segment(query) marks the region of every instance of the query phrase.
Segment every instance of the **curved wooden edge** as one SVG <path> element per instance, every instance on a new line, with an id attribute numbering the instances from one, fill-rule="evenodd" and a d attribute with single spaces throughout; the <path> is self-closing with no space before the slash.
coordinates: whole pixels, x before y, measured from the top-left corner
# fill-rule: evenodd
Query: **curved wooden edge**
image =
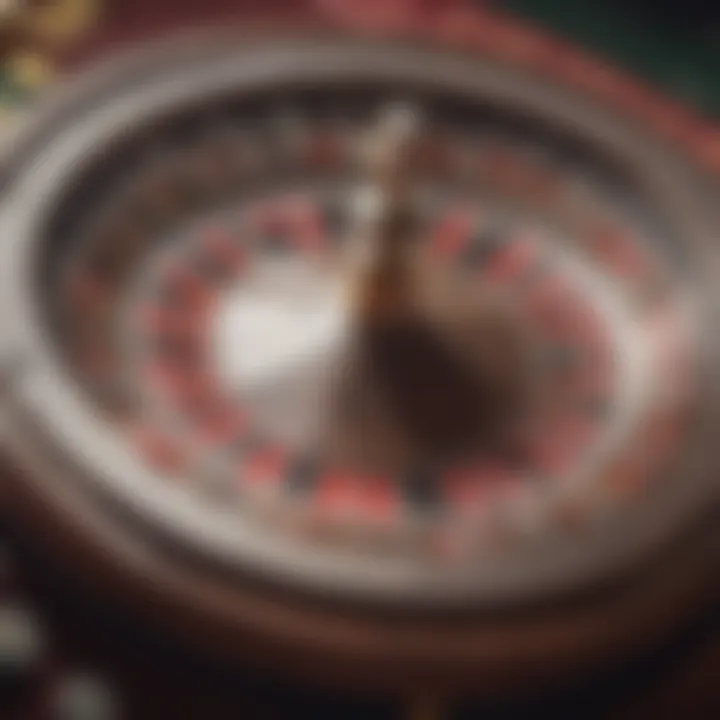
<path id="1" fill-rule="evenodd" d="M 477 694 L 505 692 L 575 678 L 629 658 L 665 636 L 712 599 L 718 549 L 705 535 L 677 549 L 675 555 L 617 590 L 553 609 L 514 609 L 502 614 L 454 617 L 386 616 L 357 609 L 324 607 L 302 598 L 247 582 L 239 584 L 192 569 L 130 534 L 59 477 L 52 489 L 38 478 L 36 461 L 29 474 L 5 462 L 1 487 L 3 505 L 70 581 L 154 631 L 171 635 L 201 652 L 228 662 L 276 672 L 317 685 L 380 692 L 412 693 L 417 687 L 430 687 L 444 695 L 462 691 Z"/>

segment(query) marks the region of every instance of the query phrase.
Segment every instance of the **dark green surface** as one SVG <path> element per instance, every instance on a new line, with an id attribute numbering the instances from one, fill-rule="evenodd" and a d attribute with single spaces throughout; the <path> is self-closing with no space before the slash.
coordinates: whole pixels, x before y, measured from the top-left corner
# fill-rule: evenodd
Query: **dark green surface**
<path id="1" fill-rule="evenodd" d="M 575 43 L 595 51 L 636 74 L 665 89 L 668 93 L 708 114 L 720 116 L 720 28 L 697 20 L 693 25 L 681 24 L 677 18 L 653 12 L 650 8 L 628 2 L 624 4 L 599 0 L 506 0 L 497 5 L 570 39 Z"/>

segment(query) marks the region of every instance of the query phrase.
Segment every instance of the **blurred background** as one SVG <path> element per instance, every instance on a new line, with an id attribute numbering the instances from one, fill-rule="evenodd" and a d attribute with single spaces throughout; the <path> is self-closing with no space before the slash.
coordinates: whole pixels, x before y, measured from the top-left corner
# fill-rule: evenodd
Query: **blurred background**
<path id="1" fill-rule="evenodd" d="M 274 684 L 272 680 L 233 675 L 200 663 L 159 641 L 137 637 L 124 620 L 97 615 L 79 599 L 55 593 L 53 578 L 37 570 L 43 563 L 26 550 L 2 576 L 6 592 L 29 598 L 42 610 L 44 624 L 50 627 L 53 673 L 72 679 L 87 671 L 108 681 L 109 694 L 121 696 L 125 715 L 132 720 L 249 718 L 391 718 L 406 712 L 393 701 L 369 702 L 359 698 L 338 697 Z M 198 27 L 260 11 L 272 17 L 272 12 L 300 7 L 292 0 L 0 0 L 0 129 L 17 123 L 61 76 L 127 42 L 155 37 L 172 29 Z M 498 0 L 476 4 L 514 15 L 523 23 L 539 26 L 616 64 L 714 121 L 720 114 L 720 2 L 708 0 Z M 467 707 L 461 701 L 446 717 L 469 718 L 571 717 L 576 718 L 720 718 L 720 614 L 695 620 L 673 644 L 656 649 L 640 663 L 572 690 Z M 36 717 L 37 687 L 19 697 L 12 682 L 1 685 L 0 719 L 15 717 L 24 720 Z M 111 713 L 100 703 L 84 719 L 103 720 Z M 436 717 L 420 709 L 410 711 L 416 719 Z M 0 657 L 4 642 L 0 626 Z"/>

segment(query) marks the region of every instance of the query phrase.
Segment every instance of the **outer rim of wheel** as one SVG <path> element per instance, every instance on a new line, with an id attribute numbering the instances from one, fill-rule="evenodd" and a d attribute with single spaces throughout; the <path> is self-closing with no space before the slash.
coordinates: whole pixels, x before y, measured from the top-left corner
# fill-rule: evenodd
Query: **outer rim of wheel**
<path id="1" fill-rule="evenodd" d="M 50 507 L 57 501 L 57 509 L 61 516 L 69 511 L 72 516 L 72 510 L 66 507 L 64 511 L 59 508 L 64 503 L 56 498 L 51 500 L 53 493 L 46 493 L 49 467 L 53 466 L 53 473 L 57 478 L 56 471 L 58 467 L 77 469 L 72 453 L 68 456 L 61 451 L 58 465 L 54 465 L 57 447 L 53 447 L 53 453 L 43 459 L 29 457 L 28 448 L 38 440 L 37 429 L 31 426 L 41 417 L 42 413 L 37 414 L 38 408 L 27 415 L 26 411 L 28 406 L 32 406 L 32 398 L 38 399 L 38 394 L 45 395 L 41 388 L 54 386 L 56 381 L 56 368 L 47 360 L 53 355 L 42 352 L 47 349 L 39 337 L 39 333 L 28 332 L 30 324 L 23 320 L 34 317 L 14 313 L 11 309 L 18 307 L 17 297 L 5 301 L 4 306 L 9 313 L 6 326 L 10 329 L 2 343 L 4 366 L 11 384 L 6 387 L 6 402 L 4 415 L 10 428 L 10 455 L 29 467 L 35 466 L 33 483 L 25 483 L 21 478 L 18 483 L 24 486 L 17 494 L 12 486 L 17 484 L 14 481 L 8 484 L 9 495 L 27 499 L 27 493 L 45 495 L 40 504 Z M 699 483 L 693 487 L 694 493 L 688 491 L 689 482 L 683 486 L 687 494 L 683 497 L 669 497 L 664 512 L 675 516 L 674 524 L 676 532 L 666 532 L 665 517 L 661 518 L 659 510 L 655 525 L 651 522 L 646 523 L 637 531 L 642 537 L 636 541 L 635 554 L 631 553 L 627 543 L 616 549 L 616 553 L 606 560 L 605 571 L 595 575 L 594 579 L 606 577 L 610 571 L 615 572 L 619 570 L 618 559 L 621 555 L 626 562 L 626 569 L 633 566 L 635 560 L 646 556 L 648 547 L 656 545 L 659 537 L 667 538 L 679 534 L 689 523 L 689 518 L 701 516 L 704 506 L 708 505 L 708 500 L 715 501 L 717 494 L 714 481 L 708 480 L 706 484 Z M 112 78 L 120 79 L 128 73 L 132 76 L 132 70 L 137 60 L 126 63 L 121 61 L 117 66 L 104 70 L 85 80 L 85 87 L 81 82 L 74 87 L 79 95 L 74 95 L 72 90 L 67 92 L 65 109 L 69 110 L 82 99 L 92 102 L 95 96 L 95 89 L 99 88 L 103 90 L 113 85 Z M 691 209 L 695 205 L 701 205 L 703 201 L 700 192 L 696 196 L 692 189 L 702 187 L 701 177 L 697 176 L 697 183 L 692 171 L 681 164 L 677 174 L 671 172 L 666 179 L 670 186 L 674 186 L 681 191 L 675 198 L 685 195 L 688 202 L 682 204 L 687 215 L 692 215 Z M 474 635 L 473 639 L 468 638 L 466 642 L 460 642 L 450 654 L 462 657 L 467 664 L 468 670 L 476 668 L 478 661 L 481 667 L 484 662 L 488 662 L 488 653 L 492 655 L 491 649 L 495 644 L 491 642 L 480 643 L 480 649 L 471 650 L 473 642 L 477 644 L 478 637 Z M 521 601 L 525 595 L 523 589 L 517 589 L 513 592 L 498 593 L 489 603 L 486 595 L 478 604 L 478 596 L 472 596 L 474 610 L 487 603 L 492 606 L 497 606 L 512 600 Z M 11 244 L 7 242 L 3 251 L 8 253 L 8 262 L 3 264 L 3 271 L 9 273 L 8 278 L 21 278 L 22 274 L 17 271 L 23 267 L 22 263 L 29 261 L 19 250 L 9 257 L 11 251 L 7 249 Z M 20 234 L 14 235 L 12 229 L 16 227 L 17 217 L 13 218 L 18 211 L 12 204 L 6 201 L 3 208 L 2 219 L 3 227 L 11 231 L 9 237 L 21 238 Z M 706 242 L 701 242 L 701 252 L 710 252 L 710 220 L 712 213 L 703 211 L 703 216 L 708 218 L 708 227 L 699 229 L 698 235 L 706 238 Z M 27 132 L 28 144 L 32 145 L 34 138 L 41 137 L 47 128 L 40 119 L 35 128 Z M 532 593 L 535 599 L 544 595 L 553 596 L 560 588 L 568 589 L 564 582 L 559 584 L 546 586 L 541 593 Z M 97 513 L 96 518 L 104 516 L 108 510 L 105 505 L 109 497 L 98 499 L 98 506 L 92 513 Z M 328 642 L 333 633 L 329 633 L 317 642 L 315 650 L 321 647 L 328 651 Z M 415 678 L 422 676 L 428 666 L 437 667 L 434 661 L 425 666 L 415 668 Z M 6 282 L 3 291 L 11 293 L 18 290 L 17 284 L 13 282 Z M 15 374 L 19 364 L 31 359 L 24 372 Z M 131 522 L 123 532 L 134 534 L 138 526 Z M 40 440 L 42 448 L 48 441 L 48 447 L 56 445 L 48 436 Z M 573 586 L 583 584 L 587 579 L 576 575 Z M 674 167 L 673 152 L 668 152 L 669 167 Z M 218 51 L 211 39 L 208 44 L 213 54 Z M 659 143 L 652 149 L 664 152 L 663 143 Z M 155 558 L 151 562 L 163 565 L 168 561 Z M 400 642 L 405 651 L 414 643 L 404 644 L 406 639 Z M 20 157 L 23 153 L 22 138 L 17 151 Z M 32 152 L 25 160 L 28 164 L 33 162 Z M 460 58 L 447 61 L 463 63 L 467 61 Z M 212 606 L 209 596 L 205 598 L 207 608 Z M 31 517 L 35 512 L 26 505 L 26 510 Z M 171 561 L 170 565 L 177 565 L 179 555 Z M 214 557 L 217 547 L 213 545 L 210 555 Z M 712 306 L 707 312 L 713 317 L 715 310 Z M 142 565 L 138 564 L 134 569 L 137 583 L 137 571 Z M 226 567 L 218 566 L 222 577 Z M 88 436 L 83 436 L 81 446 L 87 442 Z M 693 184 L 681 187 L 686 179 Z M 173 534 L 160 533 L 166 538 L 171 538 Z M 252 51 L 245 48 L 237 51 L 241 53 Z M 423 52 L 409 48 L 408 53 Z M 375 627 L 387 629 L 387 625 L 381 624 Z M 560 573 L 561 578 L 567 578 L 568 573 Z M 704 577 L 704 572 L 700 571 L 698 577 Z M 485 660 L 481 661 L 478 655 L 485 656 Z M 170 51 L 167 57 L 172 57 L 174 51 Z M 201 553 L 200 558 L 204 559 L 208 556 Z M 47 463 L 49 458 L 53 458 L 50 466 Z M 336 639 L 344 635 L 342 631 L 339 636 L 335 635 Z M 50 416 L 45 416 L 42 420 L 47 421 Z M 413 596 L 417 592 L 417 588 L 413 588 Z M 60 101 L 61 113 L 64 102 Z M 43 386 L 44 381 L 51 384 L 47 386 Z M 417 631 L 420 627 L 415 627 L 411 632 Z M 369 651 L 371 656 L 377 649 Z M 10 167 L 14 167 L 11 158 Z M 103 475 L 103 470 L 96 474 Z M 704 557 L 704 552 L 697 555 Z M 445 653 L 438 653 L 439 658 Z M 157 51 L 151 49 L 150 54 Z M 191 592 L 185 600 L 192 596 Z M 63 411 L 62 416 L 67 417 Z M 44 424 L 41 420 L 40 427 Z M 20 504 L 25 504 L 21 499 Z M 238 624 L 244 625 L 245 621 Z M 597 568 L 599 563 L 593 566 Z"/>
<path id="2" fill-rule="evenodd" d="M 151 524 L 163 527 L 172 534 L 174 528 L 183 527 L 179 542 L 189 535 L 211 550 L 209 557 L 232 558 L 237 547 L 246 547 L 251 538 L 215 532 L 223 526 L 219 516 L 208 523 L 196 523 L 194 509 L 180 497 L 172 498 L 168 495 L 151 498 L 147 493 L 153 484 L 144 482 L 144 470 L 124 457 L 109 433 L 104 433 L 85 413 L 73 391 L 65 382 L 53 358 L 53 351 L 42 334 L 38 309 L 34 304 L 29 276 L 33 255 L 32 243 L 24 238 L 39 237 L 39 227 L 32 224 L 42 218 L 42 206 L 59 187 L 52 180 L 53 166 L 59 180 L 77 161 L 88 162 L 92 152 L 76 124 L 70 135 L 75 145 L 63 159 L 62 154 L 68 146 L 60 134 L 54 144 L 59 153 L 53 161 L 53 144 L 45 148 L 41 175 L 25 180 L 24 201 L 16 189 L 5 213 L 10 241 L 5 243 L 8 259 L 4 266 L 8 273 L 4 284 L 5 306 L 8 310 L 6 342 L 11 356 L 34 358 L 26 372 L 30 375 L 20 385 L 24 403 L 38 423 L 47 432 L 64 434 L 59 446 L 69 447 L 72 457 L 84 457 L 89 473 L 103 482 L 108 475 L 113 474 L 113 487 L 125 486 L 126 500 L 140 498 L 154 509 Z M 263 70 L 251 72 L 260 83 L 285 74 L 288 60 L 293 60 L 296 79 L 300 79 L 304 64 L 309 77 L 317 77 L 320 72 L 338 77 L 339 65 L 328 68 L 326 50 L 336 61 L 344 56 L 348 61 L 347 78 L 360 66 L 363 77 L 367 76 L 368 65 L 381 76 L 387 60 L 395 60 L 393 73 L 397 75 L 398 59 L 407 77 L 436 73 L 440 83 L 456 76 L 458 85 L 498 93 L 514 94 L 515 103 L 526 101 L 527 85 L 520 79 L 513 88 L 492 66 L 484 79 L 481 66 L 458 58 L 429 54 L 430 63 L 423 65 L 423 50 L 357 46 L 330 44 L 325 48 L 315 40 L 312 44 L 295 41 L 295 48 L 285 45 L 283 50 L 244 48 L 229 55 L 229 60 L 214 50 L 209 61 L 213 72 L 206 77 L 195 74 L 196 84 L 190 89 L 188 76 L 181 76 L 181 84 L 165 85 L 165 97 L 159 96 L 160 86 L 156 86 L 151 98 L 146 90 L 145 107 L 137 95 L 126 120 L 137 119 L 137 113 L 150 106 L 160 113 L 164 102 L 177 102 L 183 95 L 195 102 L 200 82 L 207 94 L 212 76 L 220 78 L 219 87 L 230 84 L 237 88 L 239 62 L 244 56 L 266 58 L 251 66 Z M 703 234 L 694 219 L 706 216 L 693 193 L 674 179 L 678 177 L 670 157 L 664 165 L 651 147 L 639 161 L 645 160 L 649 169 L 644 178 L 652 184 L 656 177 L 669 181 L 657 189 L 666 206 L 675 202 L 676 216 L 689 221 L 685 227 L 696 227 L 695 238 Z M 594 567 L 609 566 L 633 555 L 631 548 L 657 542 L 658 527 L 649 522 L 633 522 L 634 529 L 623 534 L 624 542 L 611 553 L 596 547 Z M 496 600 L 524 596 L 529 587 L 516 577 L 503 584 L 502 575 L 493 573 L 488 579 L 479 581 L 485 591 L 477 594 L 470 588 L 465 589 L 476 603 L 494 592 Z M 121 95 L 114 107 L 103 107 L 99 122 L 83 129 L 84 133 L 99 125 L 100 133 L 96 140 L 102 145 L 124 124 L 116 115 L 129 107 Z M 684 512 L 683 504 L 704 503 L 705 491 L 701 484 L 686 483 L 672 488 L 679 492 L 670 499 L 664 513 Z M 584 121 L 601 133 L 610 128 L 624 151 L 633 151 L 632 133 L 623 138 L 622 129 L 578 114 L 573 123 Z M 432 586 L 401 582 L 395 584 L 394 598 L 408 601 L 420 592 L 426 596 L 433 594 Z M 566 578 L 578 575 L 588 556 L 584 552 L 582 558 L 577 558 L 556 575 L 551 568 L 543 568 L 543 577 Z M 255 547 L 262 567 L 272 567 L 277 558 L 267 553 L 267 537 Z M 543 103 L 545 88 L 530 87 L 530 96 L 535 95 L 537 104 Z M 286 569 L 298 567 L 302 559 L 291 554 Z M 306 566 L 313 585 L 322 577 Z M 382 583 L 393 582 L 393 578 L 381 577 L 371 582 Z M 557 112 L 557 104 L 544 108 L 546 114 Z M 363 587 L 350 585 L 353 593 L 362 593 Z M 662 527 L 678 522 L 664 518 Z M 632 540 L 631 531 L 646 536 Z M 437 68 L 447 62 L 444 72 L 437 74 Z M 241 562 L 246 566 L 250 558 L 244 556 Z M 45 190 L 38 187 L 45 177 Z M 33 174 L 32 164 L 28 164 L 28 173 Z M 539 574 L 531 585 L 537 586 Z"/>

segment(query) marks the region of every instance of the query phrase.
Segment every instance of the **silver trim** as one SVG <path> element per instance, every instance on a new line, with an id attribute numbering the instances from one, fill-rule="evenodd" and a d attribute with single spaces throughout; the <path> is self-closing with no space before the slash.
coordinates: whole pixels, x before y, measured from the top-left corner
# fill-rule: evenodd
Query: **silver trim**
<path id="1" fill-rule="evenodd" d="M 561 537 L 532 547 L 520 562 L 508 562 L 501 555 L 470 574 L 437 565 L 378 564 L 376 560 L 348 562 L 329 553 L 309 556 L 289 540 L 263 534 L 219 509 L 199 510 L 197 502 L 182 489 L 160 484 L 132 455 L 111 429 L 97 421 L 56 361 L 56 352 L 48 336 L 32 278 L 44 222 L 67 179 L 92 163 L 117 134 L 173 107 L 272 84 L 377 79 L 405 82 L 490 100 L 544 118 L 574 134 L 580 133 L 639 170 L 648 189 L 706 251 L 714 240 L 706 209 L 693 189 L 692 177 L 672 153 L 634 129 L 544 83 L 530 81 L 512 71 L 473 59 L 402 46 L 315 39 L 311 42 L 266 43 L 256 47 L 219 44 L 191 65 L 162 65 L 130 87 L 122 87 L 96 107 L 92 104 L 22 165 L 8 190 L 0 217 L 3 241 L 0 252 L 0 312 L 8 356 L 33 359 L 24 381 L 17 389 L 17 399 L 41 429 L 73 464 L 83 463 L 78 478 L 134 514 L 144 527 L 213 562 L 254 572 L 298 586 L 370 601 L 421 603 L 499 603 L 554 592 L 627 568 L 685 527 L 696 514 L 719 499 L 716 477 L 707 473 L 691 482 L 675 483 L 649 500 L 641 518 L 632 517 L 600 532 L 589 532 L 583 542 Z M 123 67 L 109 71 L 106 87 L 123 78 Z M 78 85 L 68 98 L 91 100 Z"/>

